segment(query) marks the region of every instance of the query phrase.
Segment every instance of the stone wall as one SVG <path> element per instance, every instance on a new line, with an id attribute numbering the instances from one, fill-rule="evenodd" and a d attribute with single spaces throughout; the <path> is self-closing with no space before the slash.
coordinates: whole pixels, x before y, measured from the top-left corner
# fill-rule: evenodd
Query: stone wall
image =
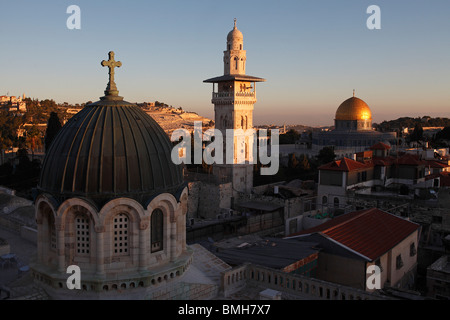
<path id="1" fill-rule="evenodd" d="M 233 195 L 231 183 L 217 184 L 209 183 L 201 181 L 195 181 L 188 184 L 189 193 L 188 202 L 188 210 L 187 217 L 192 219 L 216 219 L 221 212 L 221 209 L 229 209 L 233 206 L 231 202 Z"/>
<path id="2" fill-rule="evenodd" d="M 277 270 L 252 264 L 244 264 L 244 265 L 222 272 L 222 292 L 225 298 L 235 295 L 239 296 L 239 292 L 245 293 L 246 288 L 256 287 L 262 290 L 269 288 L 281 292 L 283 299 L 333 300 L 385 300 L 391 298 L 374 293 L 371 293 L 361 290 L 296 274 L 290 274 Z"/>

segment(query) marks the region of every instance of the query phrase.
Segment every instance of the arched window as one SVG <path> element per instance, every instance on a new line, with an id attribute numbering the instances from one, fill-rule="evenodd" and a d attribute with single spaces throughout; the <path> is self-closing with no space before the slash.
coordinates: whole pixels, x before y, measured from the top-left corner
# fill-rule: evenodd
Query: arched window
<path id="1" fill-rule="evenodd" d="M 244 118 L 245 117 L 241 116 L 241 128 L 245 128 L 244 125 L 245 125 Z"/>
<path id="2" fill-rule="evenodd" d="M 113 240 L 114 246 L 114 255 L 117 256 L 125 255 L 129 255 L 129 220 L 126 214 L 120 213 L 114 217 L 113 222 L 114 242 Z"/>
<path id="3" fill-rule="evenodd" d="M 335 197 L 334 200 L 334 206 L 335 208 L 339 208 L 339 198 Z"/>
<path id="4" fill-rule="evenodd" d="M 159 251 L 163 249 L 163 212 L 159 209 L 155 209 L 152 214 L 151 217 L 151 253 Z"/>
<path id="5" fill-rule="evenodd" d="M 327 196 L 323 196 L 322 199 L 322 204 L 325 204 L 323 205 L 327 204 L 328 198 L 327 200 Z"/>
<path id="6" fill-rule="evenodd" d="M 90 251 L 90 239 L 89 220 L 90 219 L 83 215 L 77 215 L 75 219 L 76 246 L 76 254 L 79 255 L 89 255 Z"/>

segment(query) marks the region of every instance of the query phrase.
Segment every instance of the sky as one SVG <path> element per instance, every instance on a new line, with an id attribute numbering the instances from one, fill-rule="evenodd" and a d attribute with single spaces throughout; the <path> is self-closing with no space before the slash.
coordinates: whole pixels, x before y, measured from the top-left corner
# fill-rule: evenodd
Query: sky
<path id="1" fill-rule="evenodd" d="M 115 70 L 115 79 L 120 94 L 128 102 L 149 102 L 157 100 L 213 119 L 214 108 L 211 102 L 212 85 L 202 81 L 223 74 L 223 52 L 226 48 L 226 37 L 236 18 L 238 29 L 244 34 L 244 48 L 247 52 L 246 74 L 267 79 L 256 85 L 257 99 L 254 110 L 254 124 L 300 124 L 316 126 L 333 125 L 335 111 L 343 101 L 352 96 L 353 91 L 371 107 L 374 123 L 406 116 L 450 117 L 450 1 L 444 0 L 369 0 L 238 0 L 168 0 L 164 1 L 122 0 L 39 0 L 0 0 L 0 95 L 23 95 L 41 100 L 53 99 L 57 102 L 81 103 L 100 100 L 108 80 L 108 70 L 100 65 L 101 60 L 107 60 L 109 51 L 114 51 L 116 60 L 122 62 L 122 67 Z M 80 7 L 80 29 L 69 29 L 66 25 L 72 14 L 65 12 L 71 4 Z M 370 30 L 366 25 L 372 14 L 366 10 L 371 4 L 380 7 L 380 29 Z"/>

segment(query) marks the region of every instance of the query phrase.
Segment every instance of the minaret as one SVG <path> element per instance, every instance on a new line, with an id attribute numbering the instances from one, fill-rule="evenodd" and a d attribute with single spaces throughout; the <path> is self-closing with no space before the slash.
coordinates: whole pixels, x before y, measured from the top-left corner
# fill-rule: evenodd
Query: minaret
<path id="1" fill-rule="evenodd" d="M 235 18 L 234 23 L 234 28 L 228 33 L 227 40 L 227 45 L 223 60 L 224 64 L 224 75 L 206 80 L 204 82 L 213 84 L 212 103 L 214 104 L 215 118 L 215 129 L 220 130 L 223 136 L 224 146 L 224 160 L 223 164 L 217 164 L 213 165 L 213 173 L 218 177 L 220 182 L 232 182 L 234 190 L 240 192 L 250 192 L 253 185 L 253 168 L 251 150 L 252 137 L 248 136 L 245 137 L 245 145 L 238 146 L 237 140 L 240 138 L 235 135 L 233 148 L 234 152 L 234 164 L 226 163 L 226 137 L 227 129 L 242 129 L 245 131 L 249 129 L 253 129 L 253 108 L 257 100 L 255 86 L 256 82 L 263 82 L 267 80 L 251 76 L 245 74 L 246 66 L 246 52 L 243 48 L 243 34 L 237 28 Z M 238 164 L 237 155 L 241 149 L 245 157 L 245 163 Z"/>

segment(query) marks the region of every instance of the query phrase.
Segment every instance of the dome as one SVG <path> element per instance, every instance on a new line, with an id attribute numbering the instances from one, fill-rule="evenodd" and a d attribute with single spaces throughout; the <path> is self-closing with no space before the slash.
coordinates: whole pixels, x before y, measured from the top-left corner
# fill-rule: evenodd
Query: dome
<path id="1" fill-rule="evenodd" d="M 369 107 L 364 101 L 360 99 L 355 97 L 351 97 L 342 103 L 339 107 L 336 112 L 335 119 L 338 120 L 371 120 L 372 116 L 371 111 Z"/>
<path id="2" fill-rule="evenodd" d="M 175 193 L 182 184 L 183 180 L 180 166 L 175 165 L 171 159 L 171 153 L 172 145 L 167 135 L 156 121 L 134 104 L 124 101 L 118 96 L 114 81 L 108 85 L 105 95 L 101 100 L 86 106 L 66 123 L 55 138 L 44 159 L 38 190 L 49 193 L 57 198 L 64 199 L 71 197 L 85 197 L 100 205 L 113 198 L 125 196 L 144 203 L 153 195 L 163 192 Z"/>
<path id="3" fill-rule="evenodd" d="M 227 36 L 227 40 L 228 42 L 233 41 L 243 41 L 243 36 L 242 32 L 237 29 L 236 24 L 236 18 L 234 21 L 234 26 L 233 30 L 230 31 Z"/>

